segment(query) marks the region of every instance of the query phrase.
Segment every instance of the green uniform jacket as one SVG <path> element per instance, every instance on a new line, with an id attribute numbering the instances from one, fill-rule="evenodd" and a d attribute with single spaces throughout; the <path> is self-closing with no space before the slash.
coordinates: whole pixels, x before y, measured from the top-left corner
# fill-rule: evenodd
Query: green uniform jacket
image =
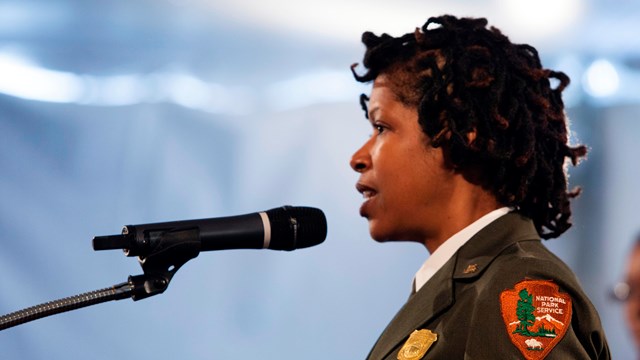
<path id="1" fill-rule="evenodd" d="M 494 221 L 471 238 L 416 294 L 412 295 L 383 332 L 368 356 L 368 360 L 397 359 L 398 352 L 414 330 L 427 329 L 436 334 L 438 338 L 422 357 L 414 357 L 410 359 L 461 359 L 476 360 L 499 359 L 524 359 L 526 355 L 512 342 L 514 325 L 509 330 L 502 313 L 516 313 L 513 309 L 502 310 L 501 295 L 504 291 L 513 290 L 517 284 L 525 280 L 545 280 L 559 286 L 559 292 L 571 298 L 571 318 L 563 337 L 559 337 L 543 359 L 610 359 L 609 349 L 597 312 L 583 291 L 574 273 L 543 245 L 531 220 L 517 213 L 510 213 Z M 529 343 L 533 349 L 526 350 L 531 359 L 541 359 L 540 342 Z"/>

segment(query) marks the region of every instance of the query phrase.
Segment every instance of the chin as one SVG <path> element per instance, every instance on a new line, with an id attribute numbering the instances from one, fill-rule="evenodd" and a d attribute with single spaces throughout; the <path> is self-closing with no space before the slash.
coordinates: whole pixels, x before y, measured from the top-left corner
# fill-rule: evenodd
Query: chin
<path id="1" fill-rule="evenodd" d="M 369 231 L 371 238 L 377 242 L 381 243 L 400 240 L 399 238 L 389 231 L 382 228 L 371 222 L 370 221 Z"/>
<path id="2" fill-rule="evenodd" d="M 382 238 L 377 237 L 373 235 L 371 235 L 371 238 L 375 241 L 379 243 L 384 243 L 389 241 L 388 239 Z"/>
<path id="3" fill-rule="evenodd" d="M 369 225 L 369 229 L 370 237 L 374 240 L 379 243 L 394 242 L 416 242 L 424 245 L 419 239 L 414 236 L 409 236 L 409 234 L 405 232 L 399 232 L 394 228 L 384 228 L 370 220 Z"/>
<path id="4" fill-rule="evenodd" d="M 385 235 L 385 233 L 378 228 L 372 224 L 370 222 L 369 231 L 371 238 L 377 242 L 384 242 L 389 241 L 389 237 Z"/>

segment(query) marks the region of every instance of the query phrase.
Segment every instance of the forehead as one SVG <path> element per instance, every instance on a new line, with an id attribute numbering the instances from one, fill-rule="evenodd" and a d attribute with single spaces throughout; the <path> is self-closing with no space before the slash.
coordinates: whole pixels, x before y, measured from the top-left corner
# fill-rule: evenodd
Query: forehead
<path id="1" fill-rule="evenodd" d="M 374 80 L 370 95 L 370 105 L 372 106 L 376 103 L 382 101 L 382 102 L 391 101 L 400 101 L 400 98 L 398 94 L 398 90 L 394 83 L 387 74 L 381 74 Z"/>
<path id="2" fill-rule="evenodd" d="M 368 108 L 368 117 L 369 121 L 374 121 L 383 119 L 387 122 L 399 125 L 394 121 L 398 120 L 407 121 L 418 125 L 418 111 L 416 106 L 408 105 L 399 99 L 394 89 L 386 79 L 385 77 L 378 77 L 374 82 L 369 99 Z"/>
<path id="3" fill-rule="evenodd" d="M 383 112 L 386 113 L 392 111 L 397 106 L 402 104 L 390 84 L 384 78 L 378 77 L 374 82 L 368 99 L 367 110 L 370 121 L 374 115 L 379 112 Z"/>

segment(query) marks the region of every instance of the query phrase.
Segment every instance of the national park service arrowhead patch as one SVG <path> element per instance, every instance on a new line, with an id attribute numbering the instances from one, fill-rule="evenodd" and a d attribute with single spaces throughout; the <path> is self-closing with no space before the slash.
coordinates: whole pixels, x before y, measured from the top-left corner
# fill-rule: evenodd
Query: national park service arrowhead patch
<path id="1" fill-rule="evenodd" d="M 544 359 L 563 337 L 570 326 L 572 311 L 571 298 L 565 293 L 560 293 L 558 286 L 551 281 L 539 280 L 525 280 L 516 284 L 514 289 L 506 290 L 501 293 L 501 310 L 506 329 L 513 343 L 528 360 L 539 360 Z"/>

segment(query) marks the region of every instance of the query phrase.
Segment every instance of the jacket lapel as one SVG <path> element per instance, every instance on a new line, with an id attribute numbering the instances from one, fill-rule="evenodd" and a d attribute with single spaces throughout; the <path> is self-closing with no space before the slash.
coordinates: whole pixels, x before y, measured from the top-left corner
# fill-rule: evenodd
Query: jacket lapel
<path id="1" fill-rule="evenodd" d="M 422 289 L 410 297 L 407 302 L 390 322 L 374 346 L 368 358 L 370 360 L 381 360 L 386 358 L 390 352 L 394 350 L 397 346 L 415 330 L 450 307 L 453 302 L 453 291 L 452 278 L 455 262 L 452 257 L 429 281 L 429 284 L 435 284 L 428 289 Z"/>

